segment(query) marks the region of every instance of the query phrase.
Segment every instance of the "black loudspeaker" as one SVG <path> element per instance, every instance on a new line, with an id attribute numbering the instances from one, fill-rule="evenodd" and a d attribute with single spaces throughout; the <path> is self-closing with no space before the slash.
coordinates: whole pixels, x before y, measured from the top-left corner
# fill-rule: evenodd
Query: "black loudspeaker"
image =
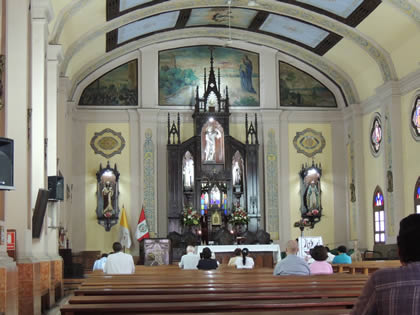
<path id="1" fill-rule="evenodd" d="M 35 207 L 32 218 L 32 237 L 35 238 L 40 238 L 43 223 L 45 214 L 47 207 L 49 191 L 44 189 L 39 189 L 36 202 Z"/>
<path id="2" fill-rule="evenodd" d="M 13 156 L 14 150 L 14 143 L 12 139 L 4 138 L 0 137 L 0 190 L 8 190 L 15 189 L 14 184 L 14 174 L 13 170 L 14 160 Z"/>
<path id="3" fill-rule="evenodd" d="M 64 199 L 64 178 L 61 176 L 50 176 L 49 175 L 48 180 L 49 200 L 59 200 L 63 201 Z"/>

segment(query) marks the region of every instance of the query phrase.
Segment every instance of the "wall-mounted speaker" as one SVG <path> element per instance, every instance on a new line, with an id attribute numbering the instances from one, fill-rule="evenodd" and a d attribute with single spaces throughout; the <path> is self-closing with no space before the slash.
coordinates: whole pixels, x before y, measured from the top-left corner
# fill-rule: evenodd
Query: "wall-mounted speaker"
<path id="1" fill-rule="evenodd" d="M 13 156 L 14 152 L 14 143 L 12 139 L 4 138 L 0 137 L 0 190 L 8 190 L 15 189 L 14 184 L 14 174 L 13 170 L 14 160 Z"/>
<path id="2" fill-rule="evenodd" d="M 64 199 L 64 178 L 61 176 L 48 176 L 48 184 L 49 196 L 49 200 L 53 200 L 56 201 L 58 200 L 63 201 Z"/>

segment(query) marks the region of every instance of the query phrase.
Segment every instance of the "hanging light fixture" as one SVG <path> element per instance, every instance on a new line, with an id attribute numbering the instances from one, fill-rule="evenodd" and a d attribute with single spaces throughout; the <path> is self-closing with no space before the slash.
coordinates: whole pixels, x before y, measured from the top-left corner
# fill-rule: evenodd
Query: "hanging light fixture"
<path id="1" fill-rule="evenodd" d="M 229 37 L 225 44 L 225 46 L 229 46 L 232 45 L 231 25 L 231 8 L 232 0 L 228 0 L 227 2 L 228 6 L 228 35 Z"/>

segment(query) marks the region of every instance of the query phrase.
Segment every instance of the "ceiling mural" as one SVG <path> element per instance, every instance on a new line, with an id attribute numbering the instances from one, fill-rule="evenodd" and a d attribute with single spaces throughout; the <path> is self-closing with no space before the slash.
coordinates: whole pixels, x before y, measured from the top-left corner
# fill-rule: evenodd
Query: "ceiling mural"
<path id="1" fill-rule="evenodd" d="M 117 43 L 120 44 L 149 33 L 151 33 L 174 27 L 178 18 L 179 11 L 170 12 L 161 14 L 140 20 L 123 26 L 118 29 L 118 39 Z"/>
<path id="2" fill-rule="evenodd" d="M 270 14 L 260 28 L 260 30 L 270 33 L 272 33 L 289 38 L 295 41 L 300 42 L 310 47 L 314 48 L 324 40 L 329 34 L 329 32 L 317 27 L 310 24 L 304 23 L 297 20 L 293 19 L 283 16 L 278 15 Z"/>
<path id="3" fill-rule="evenodd" d="M 119 10 L 122 11 L 124 11 L 140 5 L 154 1 L 155 0 L 120 0 L 119 6 Z"/>
<path id="4" fill-rule="evenodd" d="M 367 25 L 380 25 L 387 22 L 380 18 L 384 14 L 395 19 L 395 34 L 413 34 L 412 24 L 420 24 L 420 10 L 408 0 L 327 0 L 257 0 L 257 6 L 248 6 L 248 0 L 199 0 L 117 0 L 95 1 L 74 0 L 65 5 L 59 0 L 51 0 L 55 16 L 49 24 L 50 43 L 63 45 L 63 60 L 60 67 L 60 74 L 69 77 L 73 84 L 87 74 L 86 69 L 122 56 L 126 52 L 135 49 L 141 49 L 143 44 L 150 45 L 172 40 L 172 31 L 179 38 L 211 37 L 218 40 L 226 37 L 229 19 L 233 28 L 232 37 L 235 47 L 247 42 L 253 45 L 263 45 L 287 53 L 299 52 L 299 56 L 293 56 L 314 67 L 337 82 L 348 100 L 358 98 L 357 93 L 364 99 L 374 93 L 379 81 L 398 80 L 412 72 L 406 63 L 418 64 L 408 52 L 413 50 L 411 46 L 397 54 L 398 47 L 404 47 L 404 37 L 385 40 L 383 36 L 376 35 L 377 31 Z M 355 44 L 362 51 L 355 53 L 366 71 L 357 78 L 350 59 L 344 59 L 343 52 L 352 50 Z M 270 19 L 290 18 L 301 24 L 278 27 L 269 29 Z M 108 49 L 104 51 L 99 42 L 105 40 L 108 48 L 108 33 L 115 32 L 115 53 Z M 371 85 L 364 90 L 360 87 L 358 78 L 374 76 Z M 157 20 L 153 17 L 163 14 L 174 14 L 171 22 L 167 19 Z M 308 36 L 308 29 L 299 29 L 303 25 L 308 25 L 317 31 Z M 113 16 L 108 14 L 112 5 L 117 14 Z M 369 21 L 356 28 L 365 18 Z M 336 78 L 341 77 L 346 79 L 338 83 Z M 349 92 L 355 86 L 361 90 Z M 372 68 L 370 63 L 376 63 L 376 69 Z M 318 60 L 313 54 L 323 56 Z M 235 34 L 234 29 L 243 31 Z M 126 43 L 129 47 L 121 49 Z M 139 24 L 129 25 L 142 20 Z M 85 25 L 84 29 L 76 25 Z M 397 43 L 392 46 L 389 42 Z"/>
<path id="5" fill-rule="evenodd" d="M 363 0 L 331 0 L 327 1 L 323 0 L 296 0 L 296 1 L 314 6 L 319 8 L 330 12 L 341 17 L 346 18 L 356 10 L 359 6 L 359 5 L 363 3 Z"/>
<path id="6" fill-rule="evenodd" d="M 229 24 L 229 8 L 223 7 L 217 7 L 215 8 L 206 8 L 192 9 L 190 16 L 185 26 L 187 27 L 191 26 L 208 25 L 225 25 L 225 26 Z M 230 8 L 230 23 L 232 27 L 248 28 L 258 11 L 254 10 L 245 9 L 239 8 Z"/>
<path id="7" fill-rule="evenodd" d="M 273 12 L 311 22 L 350 40 L 361 48 L 377 63 L 383 78 L 384 82 L 396 79 L 394 66 L 389 54 L 382 47 L 360 32 L 354 29 L 321 14 L 277 1 L 265 2 L 259 2 L 258 8 L 259 12 Z M 107 23 L 102 26 L 98 26 L 88 31 L 66 48 L 66 53 L 63 60 L 61 70 L 62 75 L 68 75 L 68 69 L 70 61 L 91 41 L 105 32 L 108 32 L 107 37 L 112 30 L 139 19 L 163 12 L 170 9 L 176 9 L 184 11 L 184 7 L 197 8 L 204 5 L 208 6 L 208 2 L 203 0 L 196 0 L 193 4 L 188 0 L 166 1 L 159 0 L 152 2 L 150 6 L 145 7 L 141 9 L 132 11 L 128 10 L 123 19 L 116 19 Z M 250 37 L 259 38 L 258 43 L 265 45 L 267 38 L 259 36 L 251 36 L 245 34 L 238 39 L 248 41 Z M 223 31 L 219 29 L 215 32 L 208 31 L 209 34 L 214 33 L 212 36 L 221 37 L 216 34 L 223 36 Z M 280 42 L 277 40 L 272 41 L 268 38 L 268 42 L 279 42 L 280 47 L 286 44 L 284 36 Z M 246 6 L 247 1 L 239 0 L 234 0 L 233 3 L 244 6 Z M 218 0 L 214 0 L 214 5 L 226 5 L 226 1 Z M 377 0 L 365 0 L 364 3 L 372 2 Z M 279 45 L 268 44 L 269 47 L 275 47 Z M 161 36 L 158 36 L 159 40 L 154 42 L 160 42 Z M 258 19 L 258 13 L 254 21 Z M 160 5 L 151 5 L 156 3 Z M 154 41 L 146 41 L 152 43 Z M 324 53 L 328 50 L 324 49 Z M 332 47 L 325 47 L 328 49 Z"/>

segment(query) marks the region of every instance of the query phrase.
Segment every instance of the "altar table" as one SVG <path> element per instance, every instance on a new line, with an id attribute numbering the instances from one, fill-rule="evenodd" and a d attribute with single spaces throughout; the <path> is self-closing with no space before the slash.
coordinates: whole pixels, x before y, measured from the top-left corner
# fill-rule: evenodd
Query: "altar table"
<path id="1" fill-rule="evenodd" d="M 220 263 L 225 264 L 233 254 L 234 250 L 237 248 L 243 249 L 244 248 L 248 248 L 249 252 L 249 256 L 253 257 L 256 265 L 256 267 L 274 267 L 277 262 L 281 260 L 281 252 L 279 244 L 267 244 L 252 245 L 242 244 L 240 245 L 219 245 L 197 246 L 196 251 L 197 254 L 201 253 L 205 247 L 209 247 L 211 251 L 215 253 L 217 259 Z"/>

